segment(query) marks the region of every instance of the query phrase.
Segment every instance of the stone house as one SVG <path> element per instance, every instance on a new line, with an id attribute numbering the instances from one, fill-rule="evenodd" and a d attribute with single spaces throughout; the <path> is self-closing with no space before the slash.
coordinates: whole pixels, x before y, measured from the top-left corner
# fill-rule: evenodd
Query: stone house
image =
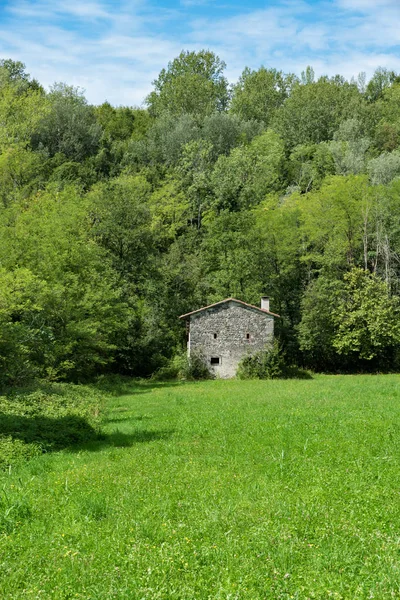
<path id="1" fill-rule="evenodd" d="M 280 317 L 269 310 L 269 298 L 263 297 L 261 301 L 261 307 L 254 306 L 233 298 L 229 298 L 178 317 L 187 321 L 188 341 L 188 355 L 197 352 L 202 354 L 205 358 L 211 371 L 217 376 L 223 378 L 234 377 L 240 360 L 245 356 L 264 349 L 269 344 L 273 343 L 274 331 L 274 319 Z"/>

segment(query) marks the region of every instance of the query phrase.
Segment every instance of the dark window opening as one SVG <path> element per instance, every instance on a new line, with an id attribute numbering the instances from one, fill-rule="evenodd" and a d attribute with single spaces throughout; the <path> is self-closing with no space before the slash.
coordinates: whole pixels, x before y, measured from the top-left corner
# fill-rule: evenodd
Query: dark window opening
<path id="1" fill-rule="evenodd" d="M 211 357 L 210 361 L 211 365 L 219 365 L 220 363 L 220 358 L 218 357 Z"/>
<path id="2" fill-rule="evenodd" d="M 214 339 L 217 339 L 217 333 L 214 333 Z"/>
<path id="3" fill-rule="evenodd" d="M 246 335 L 246 339 L 249 340 L 250 340 L 250 335 L 248 332 Z"/>

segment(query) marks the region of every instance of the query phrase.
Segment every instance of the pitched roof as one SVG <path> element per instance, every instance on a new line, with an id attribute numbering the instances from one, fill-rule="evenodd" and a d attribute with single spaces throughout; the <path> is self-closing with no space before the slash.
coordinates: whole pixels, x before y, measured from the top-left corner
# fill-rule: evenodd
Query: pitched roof
<path id="1" fill-rule="evenodd" d="M 230 297 L 223 300 L 213 304 L 209 305 L 188 313 L 179 316 L 179 318 L 183 319 L 217 306 L 218 306 L 231 301 L 235 302 L 248 308 L 254 309 L 260 312 L 267 314 L 271 316 L 280 318 L 280 315 L 271 312 L 261 308 L 254 305 L 249 304 L 237 299 L 233 298 L 234 297 Z"/>

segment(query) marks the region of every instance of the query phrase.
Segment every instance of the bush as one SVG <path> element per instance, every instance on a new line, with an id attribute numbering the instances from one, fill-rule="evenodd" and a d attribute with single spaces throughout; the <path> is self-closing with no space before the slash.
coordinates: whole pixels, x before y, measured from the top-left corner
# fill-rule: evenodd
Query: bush
<path id="1" fill-rule="evenodd" d="M 99 418 L 100 406 L 103 400 L 102 394 L 92 388 L 67 384 L 53 384 L 31 391 L 15 391 L 5 396 L 0 396 L 0 469 L 34 457 L 44 452 L 48 452 L 65 448 L 77 443 L 81 443 L 97 438 L 99 434 Z"/>
<path id="2" fill-rule="evenodd" d="M 180 373 L 181 378 L 187 380 L 199 380 L 212 379 L 213 376 L 209 369 L 206 359 L 202 353 L 198 352 L 194 353 L 192 351 L 190 357 L 186 357 L 186 360 L 182 361 L 182 365 Z"/>
<path id="3" fill-rule="evenodd" d="M 273 379 L 284 378 L 288 376 L 288 367 L 287 367 L 284 354 L 281 349 L 279 343 L 275 341 L 273 345 L 265 350 L 247 356 L 240 362 L 237 373 L 237 377 L 240 379 Z"/>
<path id="4" fill-rule="evenodd" d="M 201 352 L 192 353 L 189 358 L 186 351 L 184 352 L 175 355 L 168 364 L 160 368 L 152 377 L 153 380 L 160 381 L 165 381 L 177 379 L 187 381 L 213 379 L 213 376 L 208 367 L 206 359 Z"/>
<path id="5" fill-rule="evenodd" d="M 187 357 L 179 354 L 176 355 L 164 365 L 158 369 L 152 374 L 151 379 L 154 381 L 171 381 L 179 379 L 185 360 L 187 361 Z"/>

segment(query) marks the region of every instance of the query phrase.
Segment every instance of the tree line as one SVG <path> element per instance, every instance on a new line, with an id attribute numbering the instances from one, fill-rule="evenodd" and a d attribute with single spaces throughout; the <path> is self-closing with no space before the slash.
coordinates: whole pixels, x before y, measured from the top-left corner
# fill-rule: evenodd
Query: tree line
<path id="1" fill-rule="evenodd" d="M 36 377 L 80 381 L 104 370 L 145 377 L 164 367 L 184 346 L 185 333 L 177 316 L 231 295 L 257 305 L 262 294 L 270 295 L 272 311 L 279 313 L 278 338 L 290 362 L 320 371 L 396 370 L 400 363 L 400 76 L 380 67 L 368 82 L 363 73 L 349 82 L 341 76 L 316 78 L 310 66 L 299 76 L 269 68 L 245 69 L 235 85 L 227 82 L 224 62 L 210 51 L 182 52 L 161 71 L 143 108 L 89 104 L 81 90 L 59 82 L 47 91 L 27 73 L 22 62 L 0 60 L 0 385 L 15 385 Z"/>

